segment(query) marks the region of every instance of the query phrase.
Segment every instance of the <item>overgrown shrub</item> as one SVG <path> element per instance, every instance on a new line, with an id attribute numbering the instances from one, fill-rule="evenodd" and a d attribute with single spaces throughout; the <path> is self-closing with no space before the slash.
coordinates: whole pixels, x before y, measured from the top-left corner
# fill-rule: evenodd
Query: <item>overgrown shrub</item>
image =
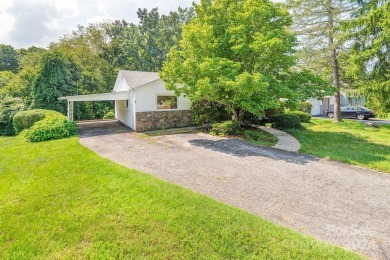
<path id="1" fill-rule="evenodd" d="M 241 128 L 239 123 L 235 121 L 230 121 L 232 120 L 228 121 L 225 121 L 220 123 L 216 123 L 212 124 L 212 128 L 210 133 L 213 134 L 221 136 L 236 135 L 240 133 Z"/>
<path id="2" fill-rule="evenodd" d="M 245 111 L 242 118 L 242 121 L 247 124 L 260 124 L 262 119 L 262 117 L 260 117 L 249 112 Z"/>
<path id="3" fill-rule="evenodd" d="M 51 112 L 53 111 L 47 110 L 39 109 L 35 109 L 33 110 L 23 111 L 16 113 L 13 119 L 13 122 L 16 134 L 20 133 L 22 130 L 27 129 L 31 127 L 37 122 L 43 119 L 44 119 L 46 114 Z"/>
<path id="4" fill-rule="evenodd" d="M 289 114 L 294 115 L 300 116 L 299 117 L 301 121 L 302 122 L 306 122 L 306 123 L 310 122 L 311 118 L 311 115 L 309 113 L 300 111 L 289 111 L 285 113 Z"/>
<path id="5" fill-rule="evenodd" d="M 308 102 L 305 101 L 298 104 L 298 110 L 304 112 L 311 114 L 312 106 L 312 104 Z"/>
<path id="6" fill-rule="evenodd" d="M 266 109 L 264 112 L 264 118 L 262 119 L 263 123 L 266 123 L 271 121 L 271 119 L 274 115 L 283 113 L 285 109 L 284 103 L 282 102 L 280 102 L 280 106 L 278 108 L 270 109 Z"/>
<path id="7" fill-rule="evenodd" d="M 46 113 L 45 118 L 37 122 L 28 130 L 27 129 L 26 138 L 31 142 L 39 142 L 43 141 L 56 139 L 60 139 L 77 135 L 77 127 L 76 123 L 68 121 L 66 117 L 59 113 L 54 111 L 50 111 L 50 113 Z"/>
<path id="8" fill-rule="evenodd" d="M 13 124 L 13 119 L 14 115 L 20 111 L 24 110 L 24 106 L 23 101 L 19 98 L 15 98 L 7 97 L 0 101 L 0 135 L 10 136 L 15 135 L 15 130 Z"/>
<path id="9" fill-rule="evenodd" d="M 104 116 L 103 119 L 115 119 L 115 113 L 112 111 L 107 112 Z"/>
<path id="10" fill-rule="evenodd" d="M 273 116 L 272 117 L 272 127 L 274 128 L 283 130 L 288 129 L 298 129 L 302 128 L 301 123 L 299 116 L 292 114 L 277 114 Z"/>
<path id="11" fill-rule="evenodd" d="M 196 125 L 203 125 L 203 124 L 219 122 L 231 119 L 231 114 L 226 111 L 226 107 L 223 105 L 215 102 L 205 101 L 207 100 L 203 100 L 199 101 L 193 102 L 191 106 L 192 116 L 193 123 Z"/>

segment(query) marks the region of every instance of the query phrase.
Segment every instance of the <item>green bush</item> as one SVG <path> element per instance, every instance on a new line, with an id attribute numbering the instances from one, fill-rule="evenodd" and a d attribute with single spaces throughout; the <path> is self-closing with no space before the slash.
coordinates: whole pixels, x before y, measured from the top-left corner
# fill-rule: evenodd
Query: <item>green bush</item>
<path id="1" fill-rule="evenodd" d="M 259 116 L 246 111 L 243 113 L 242 120 L 245 124 L 261 124 L 261 121 L 263 117 L 261 117 Z"/>
<path id="2" fill-rule="evenodd" d="M 301 121 L 301 122 L 305 122 L 306 123 L 310 122 L 311 118 L 311 115 L 309 113 L 300 111 L 288 111 L 287 114 L 295 115 L 299 116 L 299 117 Z"/>
<path id="3" fill-rule="evenodd" d="M 0 101 L 0 135 L 10 136 L 15 135 L 15 130 L 13 124 L 13 119 L 14 115 L 20 111 L 24 110 L 24 106 L 23 101 L 19 98 L 15 98 L 7 97 Z"/>
<path id="4" fill-rule="evenodd" d="M 103 119 L 115 119 L 115 113 L 112 111 L 107 112 L 104 116 Z"/>
<path id="5" fill-rule="evenodd" d="M 192 118 L 194 124 L 197 125 L 203 125 L 203 124 L 219 122 L 231 119 L 231 115 L 228 113 L 225 106 L 221 104 L 204 100 L 193 102 L 192 102 L 191 106 Z"/>
<path id="6" fill-rule="evenodd" d="M 35 109 L 33 110 L 23 111 L 16 113 L 13 119 L 13 124 L 17 135 L 20 132 L 25 129 L 29 129 L 31 127 L 37 122 L 45 118 L 46 113 L 52 112 L 48 110 L 39 109 Z"/>
<path id="7" fill-rule="evenodd" d="M 310 115 L 312 108 L 312 104 L 308 102 L 305 101 L 298 104 L 298 110 L 304 112 L 309 113 Z"/>
<path id="8" fill-rule="evenodd" d="M 212 124 L 212 128 L 210 133 L 213 134 L 221 136 L 236 135 L 240 133 L 241 128 L 239 123 L 235 121 L 230 121 L 232 120 L 223 122 L 219 123 L 216 123 Z"/>
<path id="9" fill-rule="evenodd" d="M 283 130 L 288 129 L 298 129 L 302 128 L 301 123 L 299 116 L 292 114 L 277 114 L 272 117 L 272 127 L 274 128 Z"/>
<path id="10" fill-rule="evenodd" d="M 76 123 L 68 121 L 65 116 L 59 113 L 54 111 L 50 111 L 50 113 L 46 113 L 45 118 L 40 121 L 36 122 L 28 131 L 27 129 L 26 138 L 31 142 L 38 142 L 56 139 L 60 139 L 68 137 L 75 136 L 78 134 L 77 127 Z"/>
<path id="11" fill-rule="evenodd" d="M 271 121 L 273 115 L 280 114 L 284 112 L 285 108 L 285 104 L 284 102 L 280 102 L 279 105 L 279 107 L 272 109 L 268 109 L 264 110 L 264 118 L 262 120 L 263 123 L 267 123 Z"/>

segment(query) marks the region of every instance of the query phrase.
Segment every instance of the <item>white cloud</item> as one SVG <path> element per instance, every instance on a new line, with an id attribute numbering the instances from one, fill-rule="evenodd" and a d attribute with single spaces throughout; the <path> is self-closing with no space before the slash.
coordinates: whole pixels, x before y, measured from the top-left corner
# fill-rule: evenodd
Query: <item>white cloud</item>
<path id="1" fill-rule="evenodd" d="M 17 48 L 25 48 L 33 45 L 43 47 L 47 47 L 52 41 L 56 41 L 61 36 L 68 33 L 77 28 L 77 24 L 86 26 L 89 23 L 95 23 L 110 19 L 111 20 L 124 19 L 129 22 L 138 23 L 137 12 L 138 8 L 144 8 L 151 9 L 158 6 L 160 14 L 166 14 L 170 11 L 176 10 L 179 6 L 186 7 L 191 6 L 193 0 L 166 0 L 162 1 L 148 0 L 43 0 L 0 0 L 0 22 L 1 26 L 0 35 L 0 43 L 10 44 Z M 199 0 L 194 1 L 199 2 Z"/>
<path id="2" fill-rule="evenodd" d="M 13 29 L 13 25 L 15 20 L 13 16 L 8 14 L 6 10 L 11 6 L 12 2 L 12 0 L 3 0 L 1 1 L 0 10 L 0 22 L 1 26 L 0 35 L 0 39 L 4 39 L 3 38 L 7 40 L 8 36 L 12 31 Z"/>
<path id="3" fill-rule="evenodd" d="M 79 5 L 77 1 L 73 0 L 52 0 L 51 3 L 62 16 L 62 18 L 70 18 L 75 17 L 81 14 Z"/>

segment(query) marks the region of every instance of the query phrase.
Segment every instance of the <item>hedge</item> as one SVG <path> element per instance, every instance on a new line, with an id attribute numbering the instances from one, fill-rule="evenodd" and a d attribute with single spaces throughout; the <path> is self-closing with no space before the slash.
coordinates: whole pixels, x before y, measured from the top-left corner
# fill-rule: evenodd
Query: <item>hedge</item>
<path id="1" fill-rule="evenodd" d="M 107 112 L 104 116 L 103 119 L 115 119 L 115 113 L 112 111 Z"/>
<path id="2" fill-rule="evenodd" d="M 43 120 L 36 122 L 28 131 L 27 129 L 26 138 L 31 142 L 38 142 L 56 139 L 60 139 L 68 137 L 75 136 L 78 134 L 77 127 L 76 123 L 68 121 L 65 116 L 59 113 L 48 113 Z"/>
<path id="3" fill-rule="evenodd" d="M 48 140 L 59 139 L 77 135 L 77 125 L 73 122 L 69 122 L 65 116 L 58 112 L 50 110 L 36 109 L 34 110 L 19 112 L 15 115 L 13 120 L 15 131 L 19 133 L 24 130 L 26 130 L 26 138 L 31 142 L 39 142 Z"/>
<path id="4" fill-rule="evenodd" d="M 40 109 L 34 109 L 36 110 L 23 111 L 19 112 L 15 115 L 13 119 L 13 123 L 16 133 L 17 134 L 18 134 L 25 129 L 29 129 L 30 128 L 37 122 L 45 118 L 46 113 L 58 113 L 53 111 Z"/>
<path id="5" fill-rule="evenodd" d="M 8 136 L 12 136 L 16 134 L 15 131 L 13 123 L 13 116 L 19 112 L 24 110 L 24 106 L 23 102 L 20 98 L 4 97 L 6 98 L 0 100 L 0 137 L 1 135 Z"/>
<path id="6" fill-rule="evenodd" d="M 221 136 L 236 135 L 240 132 L 241 128 L 239 123 L 235 121 L 233 121 L 229 120 L 231 121 L 220 122 L 222 123 L 216 123 L 212 124 L 212 128 L 210 133 L 213 134 Z"/>
<path id="7" fill-rule="evenodd" d="M 272 117 L 272 127 L 278 129 L 284 130 L 289 129 L 298 129 L 302 128 L 301 123 L 300 117 L 296 115 L 292 114 L 277 114 L 273 116 Z"/>
<path id="8" fill-rule="evenodd" d="M 191 103 L 191 111 L 193 124 L 198 125 L 202 125 L 211 123 L 220 122 L 231 119 L 231 115 L 227 112 L 227 108 L 223 105 L 215 102 L 204 100 L 200 100 Z"/>
<path id="9" fill-rule="evenodd" d="M 285 113 L 287 114 L 296 115 L 300 118 L 301 122 L 309 123 L 311 119 L 311 115 L 309 113 L 300 111 L 289 111 Z"/>

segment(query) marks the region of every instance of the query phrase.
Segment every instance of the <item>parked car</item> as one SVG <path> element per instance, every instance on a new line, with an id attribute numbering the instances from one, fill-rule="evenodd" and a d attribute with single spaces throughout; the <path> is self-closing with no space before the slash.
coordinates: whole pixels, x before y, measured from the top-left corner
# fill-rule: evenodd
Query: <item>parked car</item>
<path id="1" fill-rule="evenodd" d="M 341 112 L 341 116 L 345 118 L 355 118 L 359 120 L 366 120 L 369 118 L 373 118 L 375 117 L 375 113 L 371 110 L 367 108 L 358 106 L 345 106 L 340 108 Z M 325 111 L 325 115 L 330 118 L 333 118 L 334 116 L 334 111 L 329 110 Z"/>

